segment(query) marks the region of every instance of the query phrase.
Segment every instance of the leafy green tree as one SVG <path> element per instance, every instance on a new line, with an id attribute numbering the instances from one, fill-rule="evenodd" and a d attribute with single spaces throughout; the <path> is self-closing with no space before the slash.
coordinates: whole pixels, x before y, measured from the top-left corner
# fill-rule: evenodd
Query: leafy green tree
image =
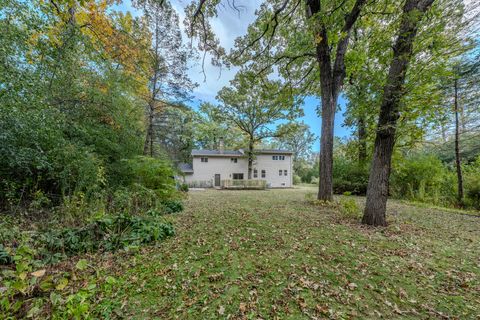
<path id="1" fill-rule="evenodd" d="M 187 60 L 192 56 L 190 51 L 184 46 L 180 30 L 178 14 L 176 13 L 169 1 L 141 0 L 136 3 L 137 8 L 142 9 L 146 25 L 152 37 L 151 47 L 147 48 L 148 52 L 147 68 L 144 70 L 149 80 L 149 91 L 145 99 L 147 103 L 146 114 L 147 129 L 144 147 L 144 154 L 154 156 L 155 122 L 158 122 L 158 117 L 167 106 L 176 100 L 180 101 L 184 100 L 188 97 L 188 93 L 194 86 L 187 75 Z"/>
<path id="2" fill-rule="evenodd" d="M 236 126 L 224 121 L 220 111 L 215 105 L 208 103 L 203 103 L 200 107 L 199 112 L 196 114 L 194 126 L 194 136 L 195 144 L 198 148 L 209 149 L 219 149 L 220 140 L 223 140 L 224 148 L 235 149 L 243 148 L 246 142 L 242 133 Z"/>
<path id="3" fill-rule="evenodd" d="M 300 160 L 304 160 L 310 155 L 312 151 L 312 147 L 313 143 L 317 140 L 317 137 L 310 131 L 310 127 L 303 122 L 297 123 L 291 123 L 289 125 L 290 127 L 285 134 L 279 137 L 273 139 L 273 146 L 280 149 L 285 149 L 293 152 L 293 167 L 296 173 L 301 165 Z"/>
<path id="4" fill-rule="evenodd" d="M 141 153 L 143 124 L 142 101 L 140 94 L 147 84 L 136 72 L 138 66 L 128 59 L 134 57 L 141 57 L 145 54 L 137 46 L 127 47 L 142 33 L 134 29 L 134 20 L 128 15 L 114 13 L 108 2 L 38 1 L 2 1 L 0 5 L 0 26 L 2 30 L 0 37 L 0 125 L 2 131 L 0 153 L 0 201 L 2 206 L 16 206 L 42 194 L 53 204 L 59 204 L 65 197 L 80 191 L 88 196 L 100 197 L 107 190 L 125 182 L 126 171 L 122 161 Z"/>
<path id="5" fill-rule="evenodd" d="M 388 186 L 391 164 L 391 159 L 395 142 L 396 124 L 400 116 L 400 101 L 402 97 L 404 85 L 408 67 L 413 54 L 413 44 L 420 25 L 421 20 L 432 4 L 434 0 L 407 0 L 403 8 L 403 12 L 398 32 L 393 49 L 393 58 L 390 65 L 389 72 L 383 93 L 377 128 L 377 132 L 375 141 L 373 158 L 367 191 L 367 201 L 362 222 L 366 224 L 377 226 L 386 226 L 386 221 L 385 214 L 388 195 Z"/>
<path id="6" fill-rule="evenodd" d="M 168 107 L 159 115 L 155 124 L 156 130 L 156 139 L 160 144 L 163 151 L 165 151 L 169 158 L 173 160 L 173 162 L 177 163 L 181 162 L 185 163 L 190 161 L 190 155 L 195 143 L 194 137 L 195 125 L 194 121 L 195 113 L 186 106 L 179 106 L 177 107 Z"/>
<path id="7" fill-rule="evenodd" d="M 254 145 L 267 138 L 284 136 L 288 131 L 289 126 L 279 126 L 272 128 L 279 120 L 293 120 L 302 113 L 297 102 L 289 93 L 281 89 L 280 82 L 269 80 L 265 77 L 259 77 L 254 72 L 243 70 L 236 74 L 235 78 L 231 82 L 231 86 L 222 88 L 217 97 L 221 103 L 218 107 L 219 114 L 225 122 L 229 123 L 237 127 L 244 135 L 248 142 L 247 152 L 248 160 L 248 179 L 252 179 L 252 166 L 254 158 Z"/>

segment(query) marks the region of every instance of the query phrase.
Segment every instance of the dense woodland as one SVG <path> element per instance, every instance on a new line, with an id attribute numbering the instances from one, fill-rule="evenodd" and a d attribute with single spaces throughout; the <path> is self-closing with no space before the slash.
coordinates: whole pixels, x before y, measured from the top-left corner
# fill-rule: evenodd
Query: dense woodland
<path id="1" fill-rule="evenodd" d="M 248 179 L 251 179 L 255 148 L 280 148 L 294 151 L 294 184 L 317 186 L 317 203 L 334 203 L 333 194 L 367 196 L 361 223 L 374 226 L 387 226 L 386 206 L 388 197 L 471 211 L 480 211 L 480 95 L 479 6 L 475 1 L 447 0 L 346 0 L 338 1 L 302 0 L 264 0 L 246 34 L 236 39 L 231 51 L 222 47 L 213 23 L 223 9 L 243 14 L 241 1 L 199 0 L 186 3 L 184 22 L 168 0 L 133 0 L 134 13 L 119 9 L 122 1 L 89 0 L 0 0 L 0 263 L 9 267 L 1 279 L 0 317 L 46 316 L 42 298 L 36 300 L 39 276 L 30 273 L 79 254 L 110 251 L 148 244 L 174 235 L 174 226 L 162 216 L 182 210 L 188 186 L 182 184 L 177 165 L 190 162 L 191 149 L 215 149 L 222 138 L 227 149 L 244 148 L 249 164 Z M 191 62 L 225 68 L 239 70 L 229 84 L 217 93 L 216 102 L 192 103 L 196 85 L 187 75 Z M 66 278 L 52 278 L 41 283 L 50 296 L 50 309 L 58 308 L 59 317 L 82 317 L 82 297 L 76 296 L 68 304 L 57 303 L 61 296 L 50 289 L 66 287 Z M 320 132 L 315 132 L 302 120 L 304 99 L 311 97 L 319 98 L 318 111 L 322 121 Z M 341 111 L 353 135 L 347 138 L 334 137 L 334 115 Z M 348 102 L 344 108 L 338 107 L 339 96 Z M 87 268 L 80 259 L 78 269 Z"/>

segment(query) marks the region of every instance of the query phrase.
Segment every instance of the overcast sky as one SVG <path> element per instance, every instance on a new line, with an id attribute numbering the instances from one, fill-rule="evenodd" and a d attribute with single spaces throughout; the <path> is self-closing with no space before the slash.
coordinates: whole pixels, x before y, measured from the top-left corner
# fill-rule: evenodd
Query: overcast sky
<path id="1" fill-rule="evenodd" d="M 233 46 L 236 38 L 245 34 L 249 24 L 255 20 L 255 10 L 259 8 L 261 1 L 255 0 L 246 0 L 238 3 L 242 5 L 241 12 L 237 12 L 228 6 L 224 7 L 219 7 L 219 16 L 211 22 L 213 29 L 219 40 L 221 45 L 225 48 L 228 53 Z M 202 101 L 215 102 L 215 97 L 218 91 L 224 86 L 228 85 L 230 80 L 233 79 L 237 69 L 233 68 L 229 70 L 225 68 L 220 69 L 211 65 L 207 55 L 205 66 L 206 80 L 202 71 L 201 61 L 190 61 L 190 68 L 188 73 L 191 79 L 198 84 L 193 93 L 195 99 L 191 104 L 195 109 Z M 320 132 L 321 121 L 316 111 L 320 101 L 314 97 L 306 98 L 304 109 L 305 116 L 300 119 L 306 122 L 310 126 L 312 131 L 318 136 Z M 350 130 L 342 127 L 343 119 L 342 110 L 336 115 L 335 136 L 345 137 L 350 135 Z M 172 0 L 172 5 L 180 16 L 181 26 L 183 30 L 184 8 L 191 0 Z M 122 4 L 116 8 L 122 11 L 129 11 L 137 15 L 129 0 L 124 0 Z M 345 100 L 339 99 L 341 107 L 345 104 Z M 319 147 L 319 143 L 315 143 L 314 149 L 318 151 Z M 185 36 L 183 41 L 189 41 Z"/>

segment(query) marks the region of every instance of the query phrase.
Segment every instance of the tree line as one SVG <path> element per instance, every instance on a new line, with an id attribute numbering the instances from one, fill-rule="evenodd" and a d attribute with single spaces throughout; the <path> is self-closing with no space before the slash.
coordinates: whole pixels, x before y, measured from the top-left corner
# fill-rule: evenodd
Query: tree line
<path id="1" fill-rule="evenodd" d="M 221 55 L 211 26 L 206 22 L 217 15 L 218 1 L 205 1 L 190 4 L 187 9 L 188 21 L 193 28 L 189 36 L 197 37 L 214 57 L 241 67 L 240 73 L 252 72 L 259 78 L 269 75 L 278 76 L 282 81 L 281 90 L 298 99 L 308 95 L 320 96 L 321 100 L 320 112 L 322 117 L 322 126 L 320 134 L 319 185 L 318 199 L 330 201 L 333 195 L 333 170 L 334 120 L 339 94 L 345 94 L 349 99 L 349 113 L 359 128 L 358 132 L 363 141 L 368 131 L 373 132 L 374 138 L 363 223 L 371 225 L 386 225 L 385 217 L 392 157 L 395 145 L 403 130 L 418 141 L 428 124 L 437 123 L 434 115 L 439 116 L 448 110 L 441 100 L 446 94 L 442 83 L 453 76 L 458 60 L 472 60 L 472 50 L 476 48 L 474 27 L 478 17 L 477 8 L 474 3 L 470 7 L 461 1 L 421 0 L 393 1 L 322 1 L 318 0 L 304 1 L 284 0 L 264 2 L 257 12 L 256 20 L 249 26 L 247 34 L 237 39 L 235 48 L 227 55 Z M 366 159 L 365 144 L 361 144 L 362 150 L 360 158 Z M 241 10 L 233 3 L 233 9 Z"/>
<path id="2" fill-rule="evenodd" d="M 116 11 L 111 1 L 30 1 L 1 0 L 0 104 L 1 116 L 2 206 L 40 197 L 58 204 L 63 196 L 81 192 L 92 194 L 122 186 L 132 179 L 126 160 L 142 155 L 182 162 L 187 162 L 193 147 L 215 148 L 221 136 L 231 148 L 244 147 L 247 151 L 250 179 L 255 147 L 265 144 L 294 150 L 296 172 L 311 176 L 304 167 L 316 137 L 321 138 L 318 164 L 319 200 L 331 201 L 335 187 L 335 156 L 334 121 L 340 95 L 347 99 L 346 125 L 353 127 L 356 135 L 347 148 L 355 148 L 359 167 L 368 170 L 367 200 L 363 222 L 372 225 L 385 225 L 386 202 L 392 188 L 389 184 L 395 152 L 421 144 L 440 155 L 454 149 L 458 205 L 464 203 L 462 167 L 474 161 L 479 149 L 475 141 L 478 130 L 478 46 L 475 37 L 478 7 L 459 0 L 369 0 L 328 1 L 312 0 L 279 0 L 262 2 L 246 34 L 238 38 L 230 53 L 221 47 L 212 25 L 220 7 L 225 6 L 242 14 L 242 7 L 237 3 L 208 0 L 192 1 L 185 6 L 184 30 L 190 41 L 182 38 L 179 16 L 167 0 L 146 0 L 132 1 L 138 15 Z M 234 66 L 240 69 L 232 81 L 217 93 L 217 104 L 203 103 L 196 112 L 186 106 L 196 85 L 187 77 L 188 62 L 197 59 L 204 63 L 208 53 L 214 66 Z M 304 99 L 312 96 L 320 98 L 321 132 L 311 133 L 305 123 L 298 123 Z M 432 128 L 440 128 L 439 139 Z M 315 160 L 308 165 L 316 168 Z"/>

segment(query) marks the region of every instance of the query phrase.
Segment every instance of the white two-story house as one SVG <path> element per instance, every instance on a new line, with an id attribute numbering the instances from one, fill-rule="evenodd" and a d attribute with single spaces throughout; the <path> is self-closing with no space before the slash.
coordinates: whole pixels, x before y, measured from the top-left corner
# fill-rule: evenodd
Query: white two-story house
<path id="1" fill-rule="evenodd" d="M 223 180 L 241 180 L 248 179 L 248 157 L 244 150 L 221 150 L 192 150 L 191 154 L 193 159 L 192 164 L 181 164 L 180 169 L 184 175 L 184 180 L 190 187 L 220 187 Z M 285 150 L 254 150 L 254 156 L 252 178 L 254 180 L 265 180 L 268 188 L 287 188 L 292 187 L 293 183 L 292 176 L 292 152 Z"/>

